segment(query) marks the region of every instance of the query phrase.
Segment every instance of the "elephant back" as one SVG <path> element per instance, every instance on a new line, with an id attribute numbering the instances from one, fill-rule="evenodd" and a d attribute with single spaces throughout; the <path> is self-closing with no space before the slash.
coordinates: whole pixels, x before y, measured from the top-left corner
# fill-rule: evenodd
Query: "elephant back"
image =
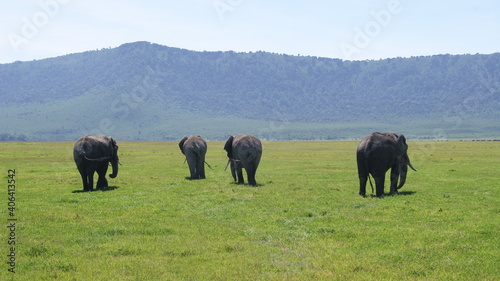
<path id="1" fill-rule="evenodd" d="M 183 154 L 190 153 L 205 154 L 207 150 L 207 145 L 205 140 L 200 136 L 191 136 L 189 137 L 184 137 L 179 144 L 179 146 Z"/>
<path id="2" fill-rule="evenodd" d="M 238 154 L 239 158 L 244 157 L 244 158 L 256 160 L 258 158 L 259 160 L 262 153 L 262 145 L 259 139 L 254 136 L 250 135 L 237 135 L 234 140 L 233 145 L 233 149 L 236 150 L 235 154 Z"/>

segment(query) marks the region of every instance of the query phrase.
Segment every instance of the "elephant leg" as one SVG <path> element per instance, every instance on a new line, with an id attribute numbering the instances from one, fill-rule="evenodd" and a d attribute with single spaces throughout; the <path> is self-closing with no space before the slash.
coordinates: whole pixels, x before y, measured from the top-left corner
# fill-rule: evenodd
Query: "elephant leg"
<path id="1" fill-rule="evenodd" d="M 204 161 L 202 158 L 199 158 L 197 162 L 196 173 L 197 171 L 197 178 L 200 179 L 205 179 Z"/>
<path id="2" fill-rule="evenodd" d="M 197 179 L 196 167 L 197 165 L 196 160 L 194 155 L 189 155 L 188 157 L 187 155 L 187 160 L 190 172 L 190 179 Z"/>
<path id="3" fill-rule="evenodd" d="M 88 176 L 85 174 L 87 173 L 81 173 L 81 176 L 83 184 L 83 190 L 86 191 L 92 190 L 91 189 L 90 185 L 89 187 Z"/>
<path id="4" fill-rule="evenodd" d="M 244 184 L 244 181 L 242 169 L 240 169 L 237 171 L 238 183 L 240 184 Z"/>
<path id="5" fill-rule="evenodd" d="M 98 175 L 98 179 L 96 188 L 99 189 L 103 188 L 108 186 L 108 183 L 106 177 L 105 178 L 108 169 L 108 165 L 107 163 L 105 164 L 100 166 L 97 170 Z"/>
<path id="6" fill-rule="evenodd" d="M 249 165 L 246 169 L 247 174 L 248 182 L 250 185 L 256 186 L 257 184 L 255 179 L 256 169 L 255 165 Z"/>
<path id="7" fill-rule="evenodd" d="M 230 160 L 231 168 L 231 173 L 234 180 L 235 181 L 237 181 L 236 168 L 236 164 L 235 166 L 234 161 Z"/>
<path id="8" fill-rule="evenodd" d="M 240 164 L 238 165 L 237 166 L 236 171 L 238 182 L 238 184 L 243 184 L 244 182 L 243 173 L 241 164 Z"/>
<path id="9" fill-rule="evenodd" d="M 242 164 L 240 160 L 235 160 L 237 161 L 232 161 L 234 164 L 234 170 L 233 176 L 239 185 L 244 183 L 243 173 L 242 168 L 243 168 Z"/>
<path id="10" fill-rule="evenodd" d="M 366 189 L 367 179 L 368 179 L 367 175 L 359 175 L 359 180 L 360 184 L 359 195 L 364 196 L 366 196 Z"/>
<path id="11" fill-rule="evenodd" d="M 390 187 L 390 193 L 398 193 L 397 188 L 397 184 L 399 176 L 399 172 L 397 167 L 393 167 L 391 170 L 391 174 L 390 179 L 391 182 Z"/>
<path id="12" fill-rule="evenodd" d="M 255 179 L 255 173 L 247 173 L 248 179 L 248 183 L 253 186 L 257 186 L 257 183 Z"/>
<path id="13" fill-rule="evenodd" d="M 78 167 L 79 173 L 80 173 L 83 185 L 83 190 L 86 191 L 88 190 L 88 179 L 86 171 L 83 167 Z"/>
<path id="14" fill-rule="evenodd" d="M 373 175 L 375 181 L 376 187 L 376 195 L 377 197 L 381 197 L 384 193 L 385 175 L 383 174 L 381 175 Z"/>
<path id="15" fill-rule="evenodd" d="M 87 191 L 92 191 L 93 189 L 93 180 L 94 170 L 87 170 L 86 174 L 87 180 Z"/>
<path id="16" fill-rule="evenodd" d="M 359 191 L 359 195 L 364 196 L 366 196 L 366 186 L 369 175 L 369 170 L 368 172 L 365 156 L 363 152 L 358 151 L 357 154 L 357 159 L 358 175 L 360 186 Z"/>

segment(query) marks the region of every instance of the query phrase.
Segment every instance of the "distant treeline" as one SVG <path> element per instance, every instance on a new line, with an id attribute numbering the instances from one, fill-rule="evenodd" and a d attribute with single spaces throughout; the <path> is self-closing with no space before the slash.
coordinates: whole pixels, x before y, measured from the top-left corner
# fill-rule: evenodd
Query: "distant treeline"
<path id="1" fill-rule="evenodd" d="M 22 134 L 15 134 L 7 133 L 4 133 L 0 134 L 0 141 L 27 141 L 28 139 L 28 137 L 26 135 Z"/>

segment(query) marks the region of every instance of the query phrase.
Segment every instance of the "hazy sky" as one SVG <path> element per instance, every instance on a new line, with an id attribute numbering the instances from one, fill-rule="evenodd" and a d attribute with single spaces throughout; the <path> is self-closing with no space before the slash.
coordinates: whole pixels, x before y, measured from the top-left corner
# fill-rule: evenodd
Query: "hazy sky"
<path id="1" fill-rule="evenodd" d="M 500 1 L 426 0 L 288 0 L 113 0 L 0 0 L 0 63 L 38 59 L 117 46 L 127 42 L 144 41 L 193 50 L 222 51 L 232 50 L 239 52 L 264 51 L 294 55 L 306 55 L 355 60 L 442 54 L 489 53 L 500 52 Z"/>

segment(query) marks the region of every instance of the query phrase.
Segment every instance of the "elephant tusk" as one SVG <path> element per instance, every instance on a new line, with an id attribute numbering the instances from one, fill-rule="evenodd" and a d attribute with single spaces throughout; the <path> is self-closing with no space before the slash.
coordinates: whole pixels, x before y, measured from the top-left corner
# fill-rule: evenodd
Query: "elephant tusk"
<path id="1" fill-rule="evenodd" d="M 228 159 L 228 161 L 224 170 L 225 172 L 227 170 L 227 166 L 228 167 L 231 160 L 232 159 Z"/>
<path id="2" fill-rule="evenodd" d="M 122 164 L 119 160 L 118 163 L 119 165 L 123 165 Z"/>
<path id="3" fill-rule="evenodd" d="M 371 188 L 372 195 L 374 193 L 374 189 L 371 178 L 369 173 L 368 172 L 368 177 Z"/>
<path id="4" fill-rule="evenodd" d="M 204 162 L 212 171 L 212 167 L 205 161 Z"/>
<path id="5" fill-rule="evenodd" d="M 414 168 L 411 164 L 412 163 L 408 163 L 409 167 L 413 170 L 416 171 L 418 170 Z"/>

